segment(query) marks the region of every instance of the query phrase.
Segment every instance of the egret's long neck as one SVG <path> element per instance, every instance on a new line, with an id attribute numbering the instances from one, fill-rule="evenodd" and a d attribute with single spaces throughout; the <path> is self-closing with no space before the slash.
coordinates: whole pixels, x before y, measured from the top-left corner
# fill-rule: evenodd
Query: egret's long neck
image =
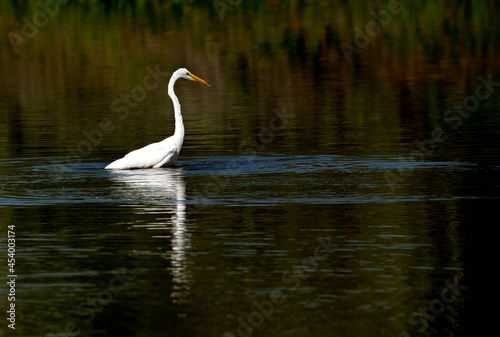
<path id="1" fill-rule="evenodd" d="M 173 102 L 175 118 L 175 131 L 174 136 L 181 139 L 180 141 L 182 146 L 183 136 L 184 138 L 184 132 L 183 119 L 181 113 L 181 107 L 178 99 L 174 92 L 174 88 L 175 80 L 177 79 L 172 78 L 169 83 L 168 88 L 168 93 Z"/>

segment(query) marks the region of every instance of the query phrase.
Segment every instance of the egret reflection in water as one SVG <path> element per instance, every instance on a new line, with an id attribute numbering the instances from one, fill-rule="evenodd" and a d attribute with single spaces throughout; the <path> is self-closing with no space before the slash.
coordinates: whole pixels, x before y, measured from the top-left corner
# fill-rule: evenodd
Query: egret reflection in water
<path id="1" fill-rule="evenodd" d="M 171 261 L 172 280 L 174 285 L 171 295 L 175 303 L 181 303 L 188 300 L 191 285 L 193 281 L 188 268 L 187 251 L 190 247 L 190 233 L 186 229 L 186 187 L 182 169 L 164 168 L 154 169 L 112 171 L 110 177 L 118 183 L 120 192 L 124 194 L 124 198 L 133 201 L 133 206 L 137 214 L 157 214 L 154 222 L 132 224 L 131 229 L 139 228 L 152 231 L 152 239 L 170 240 L 171 249 L 161 253 L 165 258 Z M 148 252 L 136 252 L 139 254 Z"/>

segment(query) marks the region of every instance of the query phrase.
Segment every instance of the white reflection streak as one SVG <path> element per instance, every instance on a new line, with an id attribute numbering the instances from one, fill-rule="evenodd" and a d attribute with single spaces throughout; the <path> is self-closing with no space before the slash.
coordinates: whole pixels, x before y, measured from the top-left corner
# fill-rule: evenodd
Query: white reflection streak
<path id="1" fill-rule="evenodd" d="M 172 251 L 171 258 L 173 279 L 174 283 L 173 290 L 171 296 L 177 303 L 187 300 L 190 292 L 191 276 L 188 267 L 186 255 L 186 250 L 190 247 L 189 245 L 190 239 L 185 226 L 186 215 L 185 192 L 185 186 L 184 181 L 180 179 L 182 187 L 177 189 L 177 206 L 175 214 L 172 220 L 173 224 Z"/>
<path id="2" fill-rule="evenodd" d="M 186 230 L 185 222 L 186 218 L 186 188 L 181 169 L 161 168 L 157 169 L 116 171 L 110 172 L 115 180 L 126 184 L 126 188 L 121 190 L 126 196 L 138 202 L 136 206 L 139 214 L 152 212 L 160 214 L 173 213 L 172 218 L 161 217 L 159 222 L 137 225 L 133 227 L 141 227 L 152 230 L 172 229 L 172 252 L 166 252 L 164 256 L 171 261 L 173 282 L 171 297 L 174 303 L 183 303 L 188 301 L 192 280 L 192 276 L 188 268 L 186 252 L 190 247 L 190 235 Z M 164 235 L 152 237 L 165 239 Z"/>

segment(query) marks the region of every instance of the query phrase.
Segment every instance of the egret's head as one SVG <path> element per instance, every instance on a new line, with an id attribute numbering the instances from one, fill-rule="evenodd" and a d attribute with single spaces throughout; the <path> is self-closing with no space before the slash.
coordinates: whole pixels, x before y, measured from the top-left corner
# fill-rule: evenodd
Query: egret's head
<path id="1" fill-rule="evenodd" d="M 210 87 L 210 85 L 206 82 L 188 71 L 186 68 L 180 68 L 180 69 L 176 71 L 176 72 L 180 78 L 188 79 L 189 80 L 196 81 Z"/>

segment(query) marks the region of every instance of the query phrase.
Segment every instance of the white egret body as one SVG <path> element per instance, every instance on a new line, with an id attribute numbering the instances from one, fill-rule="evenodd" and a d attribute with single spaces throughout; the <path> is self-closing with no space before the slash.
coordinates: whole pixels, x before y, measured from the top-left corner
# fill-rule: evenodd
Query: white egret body
<path id="1" fill-rule="evenodd" d="M 174 83 L 180 78 L 196 81 L 209 86 L 205 81 L 197 77 L 184 68 L 181 68 L 173 73 L 168 85 L 168 93 L 173 102 L 175 117 L 175 131 L 173 135 L 160 142 L 150 144 L 142 148 L 133 151 L 127 154 L 122 158 L 115 161 L 104 168 L 107 169 L 122 169 L 145 168 L 156 168 L 174 165 L 179 155 L 183 143 L 184 135 L 184 127 L 181 112 L 181 107 L 178 99 L 174 92 Z"/>

